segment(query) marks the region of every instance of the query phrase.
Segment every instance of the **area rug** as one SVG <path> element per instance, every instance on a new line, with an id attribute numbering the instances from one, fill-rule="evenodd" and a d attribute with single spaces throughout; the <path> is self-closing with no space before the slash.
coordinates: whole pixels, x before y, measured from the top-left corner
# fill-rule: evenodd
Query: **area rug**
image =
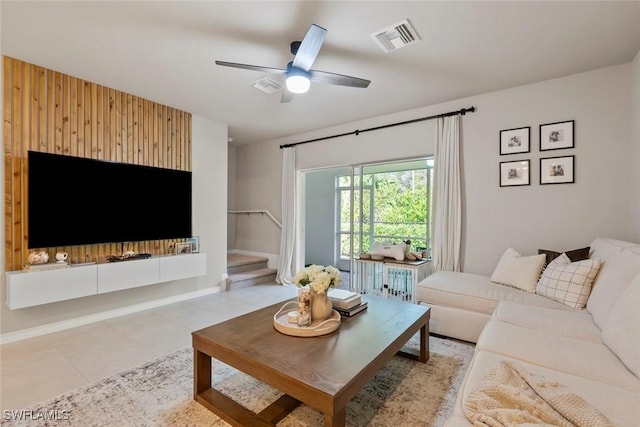
<path id="1" fill-rule="evenodd" d="M 229 425 L 192 399 L 193 377 L 193 357 L 191 348 L 186 348 L 136 368 L 102 380 L 94 384 L 54 398 L 30 408 L 31 413 L 21 421 L 9 420 L 4 416 L 2 426 L 224 426 Z M 426 365 L 397 355 L 370 380 L 360 393 L 346 406 L 346 426 L 441 426 L 450 414 L 455 403 L 456 393 L 473 354 L 474 345 L 430 336 L 430 359 Z M 279 391 L 214 359 L 212 366 L 214 387 L 257 413 L 282 395 Z M 323 414 L 302 404 L 277 425 L 285 427 L 323 426 Z M 407 343 L 409 347 L 418 348 L 418 334 Z"/>

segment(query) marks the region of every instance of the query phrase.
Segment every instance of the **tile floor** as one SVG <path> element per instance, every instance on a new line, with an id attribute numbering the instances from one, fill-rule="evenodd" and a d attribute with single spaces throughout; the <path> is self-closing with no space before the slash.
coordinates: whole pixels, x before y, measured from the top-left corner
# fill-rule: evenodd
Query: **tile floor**
<path id="1" fill-rule="evenodd" d="M 30 409 L 30 405 L 92 383 L 100 379 L 134 367 L 192 345 L 190 332 L 295 296 L 297 292 L 295 286 L 281 286 L 274 284 L 254 286 L 233 291 L 213 294 L 50 334 L 0 346 L 0 405 L 2 410 Z"/>

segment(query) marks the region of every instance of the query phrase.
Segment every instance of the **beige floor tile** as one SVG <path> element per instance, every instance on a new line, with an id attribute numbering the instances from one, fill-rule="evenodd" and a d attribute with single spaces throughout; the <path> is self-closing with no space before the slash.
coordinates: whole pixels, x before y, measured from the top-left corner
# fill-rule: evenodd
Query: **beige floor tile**
<path id="1" fill-rule="evenodd" d="M 78 369 L 80 374 L 90 383 L 95 382 L 103 378 L 114 375 L 120 372 L 132 369 L 140 365 L 157 358 L 158 357 L 149 350 L 141 347 L 129 347 L 122 348 L 118 355 L 107 358 L 103 358 L 99 362 L 92 365 L 85 364 L 81 369 Z"/>
<path id="2" fill-rule="evenodd" d="M 29 405 L 74 389 L 88 383 L 56 349 L 47 349 L 37 352 L 25 354 L 22 360 L 2 360 L 3 367 L 0 390 L 2 397 L 2 410 L 28 408 Z"/>
<path id="3" fill-rule="evenodd" d="M 297 291 L 295 287 L 271 284 L 255 286 L 231 292 L 222 292 L 149 310 L 50 334 L 40 337 L 0 346 L 1 409 L 19 409 L 73 390 L 119 372 L 131 369 L 144 363 L 191 346 L 191 332 L 295 296 Z"/>
<path id="4" fill-rule="evenodd" d="M 182 336 L 173 339 L 169 341 L 165 341 L 156 345 L 149 347 L 149 351 L 158 357 L 161 357 L 192 346 L 192 341 L 191 334 L 189 333 Z"/>
<path id="5" fill-rule="evenodd" d="M 105 323 L 127 337 L 132 341 L 146 348 L 153 347 L 168 341 L 172 341 L 184 335 L 190 335 L 190 330 L 156 314 L 146 311 L 104 321 Z"/>

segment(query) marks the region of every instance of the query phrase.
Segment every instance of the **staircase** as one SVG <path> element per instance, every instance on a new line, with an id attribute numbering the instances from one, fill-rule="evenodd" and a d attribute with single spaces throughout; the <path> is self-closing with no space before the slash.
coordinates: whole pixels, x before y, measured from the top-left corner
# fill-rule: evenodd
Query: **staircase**
<path id="1" fill-rule="evenodd" d="M 230 291 L 240 289 L 249 286 L 266 283 L 275 283 L 277 270 L 267 267 L 268 258 L 241 254 L 227 254 L 227 272 L 228 276 L 227 283 L 227 290 Z"/>

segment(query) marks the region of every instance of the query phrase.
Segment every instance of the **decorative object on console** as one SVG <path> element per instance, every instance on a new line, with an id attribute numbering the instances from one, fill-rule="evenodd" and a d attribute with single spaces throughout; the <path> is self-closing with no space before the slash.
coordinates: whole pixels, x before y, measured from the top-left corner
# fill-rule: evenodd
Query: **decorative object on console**
<path id="1" fill-rule="evenodd" d="M 500 155 L 506 155 L 520 153 L 526 153 L 530 152 L 530 127 L 521 127 L 523 128 L 518 128 L 503 130 L 500 131 Z"/>
<path id="2" fill-rule="evenodd" d="M 43 250 L 39 251 L 34 251 L 29 254 L 28 259 L 29 264 L 34 265 L 46 264 L 49 260 L 49 256 L 47 252 Z"/>
<path id="3" fill-rule="evenodd" d="M 546 257 L 543 254 L 530 256 L 523 256 L 512 248 L 508 248 L 504 253 L 498 263 L 491 277 L 491 282 L 515 287 L 530 293 L 534 293 L 545 262 Z"/>
<path id="4" fill-rule="evenodd" d="M 66 263 L 53 263 L 37 264 L 31 265 L 27 264 L 24 266 L 24 270 L 29 272 L 38 271 L 55 270 L 67 268 L 69 267 L 69 264 L 65 262 Z"/>
<path id="5" fill-rule="evenodd" d="M 505 162 L 500 162 L 500 187 L 519 186 L 530 185 L 530 160 L 524 160 Z"/>
<path id="6" fill-rule="evenodd" d="M 574 120 L 552 123 L 540 125 L 540 151 L 574 148 Z"/>
<path id="7" fill-rule="evenodd" d="M 179 254 L 187 254 L 191 253 L 192 246 L 191 243 L 185 242 L 187 243 L 177 243 L 176 246 L 176 253 Z"/>
<path id="8" fill-rule="evenodd" d="M 379 255 L 383 257 L 395 258 L 396 260 L 400 261 L 404 260 L 407 248 L 406 243 L 394 244 L 387 242 L 375 242 L 372 250 L 371 251 L 372 259 L 376 259 L 373 255 Z"/>
<path id="9" fill-rule="evenodd" d="M 186 240 L 191 246 L 191 253 L 197 253 L 200 251 L 199 242 L 199 236 L 194 236 Z"/>
<path id="10" fill-rule="evenodd" d="M 57 251 L 56 256 L 57 263 L 61 264 L 66 263 L 66 262 L 68 258 L 68 253 L 64 252 L 58 252 Z"/>
<path id="11" fill-rule="evenodd" d="M 572 262 L 566 254 L 562 254 L 553 260 L 545 269 L 536 287 L 536 293 L 560 302 L 572 308 L 581 309 L 585 307 L 591 291 L 593 281 L 600 267 L 600 261 L 596 259 L 588 259 L 576 262 Z"/>
<path id="12" fill-rule="evenodd" d="M 311 265 L 297 273 L 294 279 L 294 283 L 299 287 L 304 287 L 308 286 L 311 291 L 311 317 L 312 321 L 323 320 L 328 318 L 332 313 L 332 305 L 328 297 L 327 292 L 329 288 L 333 288 L 338 286 L 340 282 L 340 274 L 339 270 L 332 266 Z"/>
<path id="13" fill-rule="evenodd" d="M 540 158 L 540 185 L 551 184 L 575 183 L 574 171 L 575 156 L 571 156 L 544 158 Z"/>

